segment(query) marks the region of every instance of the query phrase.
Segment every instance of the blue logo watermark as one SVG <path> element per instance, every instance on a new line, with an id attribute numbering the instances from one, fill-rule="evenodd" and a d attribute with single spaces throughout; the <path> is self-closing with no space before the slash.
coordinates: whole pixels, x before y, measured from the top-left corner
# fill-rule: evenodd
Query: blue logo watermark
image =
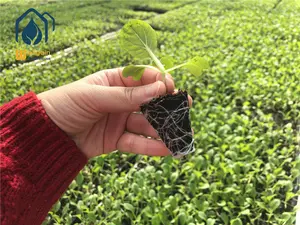
<path id="1" fill-rule="evenodd" d="M 22 35 L 22 40 L 28 45 L 36 45 L 42 41 L 43 37 L 46 44 L 48 41 L 48 21 L 45 17 L 45 16 L 49 17 L 52 21 L 52 31 L 56 30 L 55 29 L 55 20 L 49 13 L 45 12 L 41 14 L 36 10 L 34 8 L 30 8 L 17 19 L 15 25 L 15 29 L 16 41 L 19 42 L 19 25 L 22 20 L 31 12 L 35 14 L 41 20 L 44 27 L 44 29 L 40 29 L 40 28 L 34 20 L 32 16 L 30 20 L 30 21 L 24 29 L 23 28 Z M 42 30 L 44 31 L 44 36 L 42 31 Z"/>

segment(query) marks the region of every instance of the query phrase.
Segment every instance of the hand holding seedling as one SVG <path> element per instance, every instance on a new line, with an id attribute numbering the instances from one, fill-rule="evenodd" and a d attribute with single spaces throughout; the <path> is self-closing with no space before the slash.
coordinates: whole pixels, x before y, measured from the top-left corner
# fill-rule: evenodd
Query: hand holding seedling
<path id="1" fill-rule="evenodd" d="M 44 107 L 46 112 L 53 121 L 57 125 L 72 138 L 83 153 L 89 158 L 103 154 L 109 153 L 117 149 L 121 151 L 139 154 L 162 156 L 169 155 L 169 151 L 162 141 L 143 137 L 140 135 L 158 138 L 157 133 L 142 114 L 137 114 L 132 112 L 140 111 L 140 105 L 149 101 L 158 96 L 173 92 L 175 87 L 172 77 L 170 75 L 166 75 L 165 83 L 162 82 L 162 76 L 158 71 L 146 69 L 140 80 L 135 81 L 130 77 L 125 79 L 122 73 L 122 69 L 111 69 L 98 72 L 70 84 L 44 92 L 38 95 Z"/>
<path id="2" fill-rule="evenodd" d="M 111 69 L 98 72 L 73 83 L 42 93 L 38 95 L 49 117 L 64 131 L 69 135 L 88 158 L 109 153 L 117 149 L 121 151 L 141 154 L 161 156 L 170 155 L 170 150 L 174 157 L 186 154 L 193 150 L 193 141 L 189 118 L 189 106 L 191 106 L 191 97 L 185 92 L 180 91 L 174 95 L 175 86 L 171 76 L 168 72 L 181 67 L 185 67 L 192 73 L 196 75 L 208 66 L 204 59 L 197 57 L 185 63 L 172 67 L 172 61 L 169 56 L 160 61 L 153 52 L 157 42 L 154 30 L 147 24 L 141 21 L 132 21 L 123 28 L 120 34 L 121 45 L 127 48 L 131 54 L 140 57 L 150 57 L 155 65 L 131 65 L 121 69 Z M 158 138 L 164 140 L 149 139 L 142 136 Z M 141 110 L 143 114 L 132 113 Z"/>

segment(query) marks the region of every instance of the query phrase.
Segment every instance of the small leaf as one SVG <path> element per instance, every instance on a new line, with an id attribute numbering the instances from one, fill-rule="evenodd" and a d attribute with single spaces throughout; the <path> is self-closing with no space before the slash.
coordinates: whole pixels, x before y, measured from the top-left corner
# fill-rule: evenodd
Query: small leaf
<path id="1" fill-rule="evenodd" d="M 209 218 L 207 221 L 207 225 L 214 225 L 215 223 L 215 219 Z"/>
<path id="2" fill-rule="evenodd" d="M 169 198 L 170 204 L 173 209 L 175 209 L 177 205 L 176 198 L 174 196 L 170 196 Z"/>
<path id="3" fill-rule="evenodd" d="M 242 219 L 237 218 L 230 221 L 230 223 L 232 225 L 243 225 L 242 221 L 240 220 Z"/>
<path id="4" fill-rule="evenodd" d="M 156 197 L 156 194 L 154 190 L 150 190 L 149 193 L 149 197 L 152 198 Z"/>
<path id="5" fill-rule="evenodd" d="M 266 205 L 262 202 L 256 202 L 256 203 L 261 209 L 265 209 L 266 210 L 267 209 Z"/>
<path id="6" fill-rule="evenodd" d="M 88 215 L 88 217 L 91 222 L 95 222 L 96 220 L 96 216 L 94 212 L 89 212 Z"/>
<path id="7" fill-rule="evenodd" d="M 81 172 L 77 175 L 76 180 L 76 182 L 78 186 L 82 186 L 81 185 L 83 182 L 84 178 Z"/>
<path id="8" fill-rule="evenodd" d="M 70 204 L 68 203 L 63 207 L 62 211 L 62 215 L 64 215 L 69 212 L 69 208 Z"/>
<path id="9" fill-rule="evenodd" d="M 229 219 L 226 213 L 222 212 L 220 216 L 224 223 L 224 224 L 228 224 L 228 221 Z"/>
<path id="10" fill-rule="evenodd" d="M 206 183 L 204 184 L 200 186 L 199 185 L 199 189 L 203 189 L 201 190 L 205 189 L 208 189 L 210 187 L 208 183 Z"/>
<path id="11" fill-rule="evenodd" d="M 159 225 L 160 224 L 160 220 L 159 215 L 155 215 L 152 217 L 151 224 L 154 225 Z"/>
<path id="12" fill-rule="evenodd" d="M 284 212 L 282 215 L 282 217 L 284 221 L 288 221 L 291 217 L 291 214 L 287 212 Z"/>
<path id="13" fill-rule="evenodd" d="M 157 39 L 155 30 L 147 23 L 143 21 L 139 20 L 132 20 L 125 24 L 124 26 L 121 30 L 119 36 L 119 38 L 120 44 L 122 48 L 127 50 L 133 57 L 136 57 L 141 59 L 150 57 L 149 52 L 149 51 L 153 52 L 157 47 Z"/>
<path id="14" fill-rule="evenodd" d="M 296 194 L 292 192 L 287 192 L 286 195 L 285 200 L 286 202 L 290 200 L 292 198 L 296 196 L 298 194 Z"/>
<path id="15" fill-rule="evenodd" d="M 149 206 L 148 206 L 142 210 L 142 213 L 146 215 L 147 217 L 152 218 L 153 216 L 153 215 Z"/>
<path id="16" fill-rule="evenodd" d="M 186 217 L 187 217 L 185 213 L 183 212 L 181 212 L 178 216 L 179 225 L 180 224 L 186 224 Z"/>
<path id="17" fill-rule="evenodd" d="M 138 67 L 133 65 L 128 65 L 130 66 L 126 66 L 123 70 L 122 74 L 125 78 L 126 77 L 132 76 L 133 78 L 133 80 L 140 80 L 144 72 L 145 68 Z"/>
<path id="18" fill-rule="evenodd" d="M 179 175 L 178 171 L 177 171 L 173 173 L 172 173 L 170 178 L 172 182 L 172 183 L 176 181 Z"/>
<path id="19" fill-rule="evenodd" d="M 274 211 L 280 206 L 280 200 L 278 199 L 273 199 L 270 203 L 270 208 L 273 212 Z"/>
<path id="20" fill-rule="evenodd" d="M 251 213 L 249 209 L 246 209 L 242 211 L 239 213 L 242 215 L 251 215 Z"/>
<path id="21" fill-rule="evenodd" d="M 185 66 L 189 71 L 191 73 L 196 76 L 201 75 L 201 74 L 203 70 L 208 68 L 209 66 L 208 62 L 203 58 L 198 56 L 196 57 L 195 57 L 189 61 L 187 63 Z"/>
<path id="22" fill-rule="evenodd" d="M 204 212 L 200 211 L 198 213 L 199 218 L 203 219 L 201 220 L 206 220 L 206 214 Z"/>
<path id="23" fill-rule="evenodd" d="M 55 212 L 56 212 L 60 209 L 61 205 L 60 201 L 59 201 L 54 205 L 53 210 Z"/>
<path id="24" fill-rule="evenodd" d="M 199 218 L 203 220 L 206 220 L 206 214 L 204 212 L 200 211 L 198 213 Z"/>
<path id="25" fill-rule="evenodd" d="M 134 208 L 131 204 L 127 203 L 123 203 L 125 204 L 123 205 L 125 209 L 130 210 L 128 211 L 134 212 Z"/>
<path id="26" fill-rule="evenodd" d="M 173 67 L 174 65 L 174 60 L 173 58 L 169 56 L 164 56 L 166 57 L 162 57 L 160 60 L 162 64 L 163 64 L 165 69 L 168 69 Z"/>

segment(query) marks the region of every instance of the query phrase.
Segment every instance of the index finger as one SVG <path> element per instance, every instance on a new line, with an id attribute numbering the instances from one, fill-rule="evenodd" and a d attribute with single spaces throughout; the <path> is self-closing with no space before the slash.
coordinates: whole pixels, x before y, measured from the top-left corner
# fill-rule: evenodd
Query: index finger
<path id="1" fill-rule="evenodd" d="M 152 156 L 165 156 L 170 155 L 170 152 L 163 142 L 160 140 L 151 139 L 143 137 L 140 136 L 135 134 L 129 133 L 124 133 L 119 139 L 117 144 L 117 148 L 119 151 L 131 153 Z"/>
<path id="2" fill-rule="evenodd" d="M 82 80 L 91 84 L 101 85 L 108 86 L 115 86 L 132 87 L 146 85 L 153 83 L 157 81 L 163 81 L 163 77 L 161 73 L 159 71 L 152 69 L 145 69 L 145 70 L 141 79 L 137 81 L 133 80 L 132 76 L 128 77 L 123 77 L 122 72 L 124 68 L 115 68 L 113 69 L 108 69 L 100 71 L 97 72 L 81 79 Z M 167 93 L 173 93 L 175 89 L 175 85 L 172 77 L 170 74 L 166 74 L 165 78 L 166 78 L 165 82 Z"/>
<path id="3" fill-rule="evenodd" d="M 120 76 L 120 78 L 124 84 L 124 85 L 128 87 L 131 86 L 136 86 L 147 85 L 153 83 L 157 81 L 163 81 L 163 76 L 160 72 L 153 69 L 150 69 L 146 68 L 140 80 L 136 81 L 131 77 L 126 77 L 128 78 L 123 77 L 121 73 Z M 165 77 L 165 83 L 167 90 L 168 93 L 173 93 L 175 89 L 175 84 L 173 79 L 171 75 L 170 74 L 166 74 Z"/>

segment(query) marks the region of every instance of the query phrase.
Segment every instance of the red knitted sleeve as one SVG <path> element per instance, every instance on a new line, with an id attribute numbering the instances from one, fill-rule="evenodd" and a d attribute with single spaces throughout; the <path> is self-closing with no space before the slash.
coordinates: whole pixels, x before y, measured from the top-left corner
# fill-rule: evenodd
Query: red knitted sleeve
<path id="1" fill-rule="evenodd" d="M 47 213 L 68 187 L 71 182 L 88 161 L 85 155 L 78 149 L 73 141 L 61 130 L 55 125 L 47 115 L 36 95 L 31 92 L 23 96 L 16 98 L 0 107 L 0 133 L 1 141 L 0 145 L 1 199 L 1 224 L 4 225 L 32 225 L 41 224 L 47 215 Z"/>

